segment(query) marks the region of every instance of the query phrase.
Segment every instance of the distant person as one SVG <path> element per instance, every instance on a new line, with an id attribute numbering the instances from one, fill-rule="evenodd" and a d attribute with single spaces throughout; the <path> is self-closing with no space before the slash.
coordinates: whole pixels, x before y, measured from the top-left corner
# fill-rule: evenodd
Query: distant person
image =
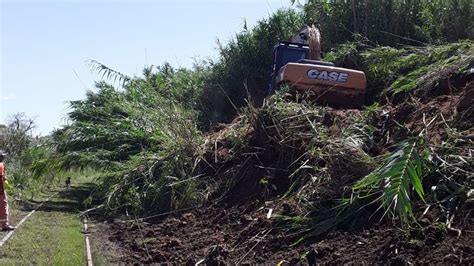
<path id="1" fill-rule="evenodd" d="M 71 184 L 71 177 L 68 177 L 65 182 L 66 187 L 69 188 Z"/>
<path id="2" fill-rule="evenodd" d="M 0 224 L 3 232 L 4 231 L 10 231 L 15 229 L 15 227 L 11 226 L 9 223 L 9 216 L 8 201 L 7 194 L 5 188 L 6 173 L 4 163 L 5 156 L 8 155 L 2 150 L 0 150 Z"/>

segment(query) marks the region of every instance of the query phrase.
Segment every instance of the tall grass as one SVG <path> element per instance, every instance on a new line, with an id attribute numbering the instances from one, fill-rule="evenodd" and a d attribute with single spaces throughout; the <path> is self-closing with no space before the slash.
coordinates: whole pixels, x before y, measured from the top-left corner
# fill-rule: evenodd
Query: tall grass
<path id="1" fill-rule="evenodd" d="M 399 1 L 395 0 L 353 1 L 308 0 L 301 6 L 306 23 L 316 23 L 321 28 L 323 47 L 332 47 L 341 43 L 354 40 L 354 34 L 359 34 L 377 44 L 394 46 L 401 44 L 420 45 L 433 44 L 447 41 L 452 42 L 463 39 L 474 38 L 474 19 L 473 15 L 474 3 L 469 0 L 441 1 Z"/>
<path id="2" fill-rule="evenodd" d="M 94 60 L 93 66 L 106 80 L 96 83 L 96 91 L 87 91 L 85 99 L 70 102 L 69 124 L 53 133 L 51 142 L 54 152 L 48 158 L 36 161 L 32 168 L 38 176 L 53 171 L 60 171 L 74 169 L 98 169 L 105 172 L 99 179 L 98 196 L 105 202 L 106 212 L 113 213 L 137 213 L 166 211 L 192 202 L 195 197 L 191 191 L 197 182 L 191 179 L 197 163 L 196 161 L 202 141 L 202 135 L 197 129 L 196 114 L 194 113 L 196 94 L 200 87 L 198 78 L 199 73 L 181 69 L 176 70 L 167 65 L 157 68 L 144 68 L 144 78 L 126 76 Z"/>

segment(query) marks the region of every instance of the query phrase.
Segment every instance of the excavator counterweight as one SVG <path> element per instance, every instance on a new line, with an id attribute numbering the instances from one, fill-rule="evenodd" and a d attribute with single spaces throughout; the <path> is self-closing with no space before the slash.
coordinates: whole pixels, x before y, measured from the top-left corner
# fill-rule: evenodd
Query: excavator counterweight
<path id="1" fill-rule="evenodd" d="M 366 82 L 365 74 L 361 71 L 337 67 L 331 62 L 321 61 L 320 36 L 319 30 L 315 27 L 304 26 L 289 42 L 280 42 L 274 47 L 273 56 L 272 74 L 270 85 L 270 90 L 276 89 L 283 84 L 287 84 L 293 89 L 305 93 L 310 94 L 315 101 L 322 104 L 326 104 L 334 106 L 351 107 L 359 107 L 363 105 L 364 101 Z"/>

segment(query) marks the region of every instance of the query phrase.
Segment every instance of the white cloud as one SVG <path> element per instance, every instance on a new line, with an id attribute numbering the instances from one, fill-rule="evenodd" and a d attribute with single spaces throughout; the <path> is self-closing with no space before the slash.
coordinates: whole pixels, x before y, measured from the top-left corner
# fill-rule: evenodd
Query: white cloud
<path id="1" fill-rule="evenodd" d="M 11 101 L 16 100 L 16 95 L 12 93 L 10 93 L 10 94 L 2 96 L 1 99 L 3 101 Z"/>

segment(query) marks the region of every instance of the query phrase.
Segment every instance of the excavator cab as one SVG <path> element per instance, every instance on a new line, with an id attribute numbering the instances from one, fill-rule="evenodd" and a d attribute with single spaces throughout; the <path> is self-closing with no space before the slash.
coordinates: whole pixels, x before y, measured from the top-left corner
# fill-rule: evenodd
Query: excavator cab
<path id="1" fill-rule="evenodd" d="M 308 45 L 303 44 L 299 43 L 287 42 L 280 42 L 274 46 L 272 59 L 273 57 L 271 80 L 269 86 L 269 90 L 272 91 L 275 87 L 275 81 L 277 70 L 284 66 L 288 63 L 292 62 L 303 63 L 310 63 L 329 66 L 334 66 L 334 64 L 330 62 L 321 61 L 315 60 L 309 60 L 309 49 Z"/>
<path id="2" fill-rule="evenodd" d="M 278 70 L 285 65 L 290 62 L 296 62 L 301 59 L 304 59 L 308 57 L 308 47 L 303 47 L 303 44 L 287 42 L 280 42 L 274 46 L 272 56 L 273 60 L 272 65 L 271 80 L 269 86 L 269 90 L 273 91 L 275 87 L 275 81 L 276 75 Z"/>
<path id="3" fill-rule="evenodd" d="M 273 55 L 272 72 L 269 87 L 270 92 L 277 89 L 283 84 L 287 84 L 292 89 L 310 94 L 315 101 L 322 104 L 340 107 L 361 107 L 364 101 L 366 82 L 365 74 L 363 72 L 351 69 L 335 67 L 333 63 L 322 61 L 319 43 L 319 31 L 317 30 L 316 37 L 312 39 L 300 32 L 297 37 L 303 36 L 303 41 L 297 42 L 280 42 L 274 46 Z"/>

